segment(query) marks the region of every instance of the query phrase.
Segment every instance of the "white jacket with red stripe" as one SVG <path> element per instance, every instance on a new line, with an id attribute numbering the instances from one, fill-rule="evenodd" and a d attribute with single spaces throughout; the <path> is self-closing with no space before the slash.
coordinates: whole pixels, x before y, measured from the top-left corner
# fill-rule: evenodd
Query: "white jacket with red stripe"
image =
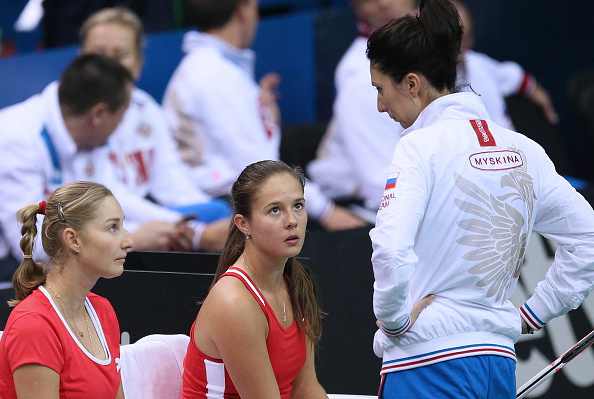
<path id="1" fill-rule="evenodd" d="M 384 359 L 382 373 L 412 368 L 460 357 L 490 354 L 515 358 L 514 345 L 521 333 L 520 314 L 509 299 L 520 272 L 526 246 L 533 230 L 559 244 L 555 259 L 544 281 L 540 283 L 521 311 L 529 325 L 537 329 L 553 318 L 579 306 L 594 285 L 594 210 L 558 173 L 540 145 L 524 136 L 503 128 L 490 121 L 479 97 L 472 93 L 459 93 L 440 97 L 427 106 L 397 144 L 375 228 L 370 232 L 373 246 L 374 292 L 374 310 L 383 327 L 375 336 L 374 352 Z M 411 328 L 409 318 L 413 303 L 430 294 L 436 294 L 436 300 L 423 311 Z"/>

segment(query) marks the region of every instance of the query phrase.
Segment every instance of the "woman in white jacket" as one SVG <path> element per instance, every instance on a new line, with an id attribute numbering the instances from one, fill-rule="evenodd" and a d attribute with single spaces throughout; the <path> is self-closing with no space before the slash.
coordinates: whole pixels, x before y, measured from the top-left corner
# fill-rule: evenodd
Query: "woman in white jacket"
<path id="1" fill-rule="evenodd" d="M 383 358 L 381 398 L 515 398 L 515 343 L 521 334 L 541 329 L 550 320 L 579 306 L 594 285 L 594 213 L 588 203 L 555 170 L 553 164 L 539 145 L 522 135 L 503 128 L 491 121 L 479 97 L 472 92 L 455 93 L 456 67 L 462 34 L 458 12 L 447 0 L 421 1 L 419 16 L 394 20 L 372 34 L 366 51 L 371 62 L 371 79 L 378 92 L 377 107 L 405 128 L 394 154 L 375 227 L 370 233 L 373 245 L 374 291 L 374 310 L 380 326 L 374 340 L 374 353 Z M 560 244 L 546 278 L 519 310 L 508 300 L 519 276 L 526 246 L 533 230 Z"/>

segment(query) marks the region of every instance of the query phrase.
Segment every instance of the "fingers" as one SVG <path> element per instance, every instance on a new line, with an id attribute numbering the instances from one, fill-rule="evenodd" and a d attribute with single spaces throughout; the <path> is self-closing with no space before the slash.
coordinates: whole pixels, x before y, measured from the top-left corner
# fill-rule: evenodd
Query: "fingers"
<path id="1" fill-rule="evenodd" d="M 344 207 L 336 206 L 327 218 L 322 223 L 325 229 L 329 231 L 334 231 L 350 229 L 362 227 L 367 225 L 367 222 L 363 219 L 355 215 Z"/>
<path id="2" fill-rule="evenodd" d="M 410 317 L 411 321 L 411 327 L 418 318 L 423 310 L 427 307 L 434 301 L 436 297 L 433 293 L 429 295 L 416 302 L 413 306 Z"/>
<path id="3" fill-rule="evenodd" d="M 266 74 L 261 78 L 259 83 L 260 87 L 264 90 L 275 90 L 279 88 L 280 82 L 281 79 L 279 74 L 277 73 L 271 72 Z"/>
<path id="4" fill-rule="evenodd" d="M 408 329 L 413 326 L 423 310 L 428 307 L 432 303 L 433 303 L 436 298 L 436 294 L 430 294 L 425 297 L 421 299 L 414 304 L 410 314 L 410 325 Z M 376 320 L 377 327 L 381 329 L 382 325 L 380 320 Z"/>
<path id="5" fill-rule="evenodd" d="M 177 251 L 190 251 L 192 248 L 192 244 L 194 232 L 193 229 L 188 226 L 187 223 L 181 223 L 177 222 L 175 226 L 177 227 L 171 236 L 170 241 L 170 250 Z"/>

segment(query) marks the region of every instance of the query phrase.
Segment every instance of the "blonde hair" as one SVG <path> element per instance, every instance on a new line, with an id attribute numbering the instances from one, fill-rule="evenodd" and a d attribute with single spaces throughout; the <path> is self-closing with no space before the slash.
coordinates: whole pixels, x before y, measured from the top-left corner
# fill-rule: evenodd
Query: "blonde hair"
<path id="1" fill-rule="evenodd" d="M 130 28 L 133 30 L 135 38 L 135 45 L 139 58 L 142 58 L 143 43 L 144 37 L 144 30 L 142 22 L 138 16 L 135 13 L 128 9 L 123 7 L 115 7 L 113 8 L 105 8 L 94 13 L 84 22 L 81 28 L 80 35 L 81 44 L 85 42 L 91 29 L 96 26 L 101 24 L 114 23 L 122 25 Z"/>
<path id="2" fill-rule="evenodd" d="M 65 255 L 62 232 L 69 227 L 78 232 L 83 232 L 88 222 L 95 217 L 101 200 L 109 196 L 113 196 L 112 192 L 103 185 L 90 182 L 80 181 L 63 185 L 56 189 L 47 201 L 45 208 L 45 215 L 42 225 L 41 239 L 43 248 L 49 258 L 48 263 L 38 263 L 31 259 L 37 230 L 37 216 L 42 210 L 40 204 L 29 205 L 22 208 L 17 212 L 17 219 L 22 224 L 20 245 L 24 258 L 13 277 L 13 284 L 15 291 L 15 300 L 9 301 L 9 306 L 15 306 L 28 296 L 32 291 L 45 282 L 49 268 L 58 265 Z"/>

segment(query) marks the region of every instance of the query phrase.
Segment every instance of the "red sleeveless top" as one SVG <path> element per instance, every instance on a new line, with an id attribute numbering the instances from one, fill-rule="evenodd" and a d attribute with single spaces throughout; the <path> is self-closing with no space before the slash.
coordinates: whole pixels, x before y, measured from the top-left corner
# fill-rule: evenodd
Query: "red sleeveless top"
<path id="1" fill-rule="evenodd" d="M 273 311 L 262 294 L 253 281 L 243 270 L 231 266 L 221 277 L 236 277 L 245 285 L 261 308 L 268 322 L 268 335 L 266 343 L 270 360 L 279 388 L 281 399 L 289 399 L 292 391 L 292 383 L 306 362 L 306 345 L 305 334 L 294 321 L 290 327 L 286 329 L 282 327 Z M 240 398 L 224 365 L 224 359 L 215 359 L 203 354 L 194 342 L 194 332 L 197 319 L 192 326 L 190 336 L 191 337 L 184 363 L 182 399 L 221 399 Z M 245 350 L 250 350 L 248 345 Z"/>

